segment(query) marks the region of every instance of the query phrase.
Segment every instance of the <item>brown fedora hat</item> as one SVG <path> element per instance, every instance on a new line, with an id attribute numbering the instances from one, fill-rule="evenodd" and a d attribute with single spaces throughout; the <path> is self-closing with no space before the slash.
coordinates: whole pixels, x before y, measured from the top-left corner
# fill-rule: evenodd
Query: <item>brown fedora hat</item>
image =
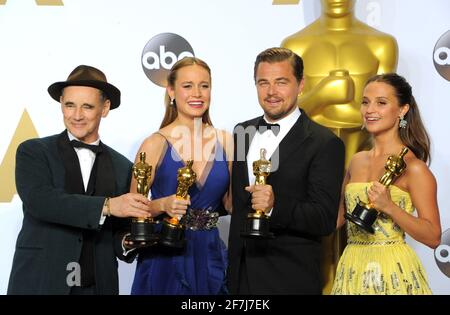
<path id="1" fill-rule="evenodd" d="M 73 70 L 68 77 L 66 81 L 58 82 L 54 83 L 48 87 L 48 92 L 53 99 L 59 102 L 62 91 L 65 87 L 70 86 L 84 86 L 96 88 L 104 92 L 111 103 L 110 109 L 116 109 L 120 104 L 120 98 L 121 94 L 120 90 L 111 84 L 107 82 L 105 74 L 101 71 L 93 67 L 85 65 L 80 65 Z"/>

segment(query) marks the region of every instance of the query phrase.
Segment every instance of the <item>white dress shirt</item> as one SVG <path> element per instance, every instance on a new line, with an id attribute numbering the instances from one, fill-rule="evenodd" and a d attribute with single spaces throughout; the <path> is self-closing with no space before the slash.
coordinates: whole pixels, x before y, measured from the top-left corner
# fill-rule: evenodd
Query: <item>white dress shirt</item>
<path id="1" fill-rule="evenodd" d="M 247 161 L 249 184 L 254 184 L 255 180 L 255 176 L 253 173 L 253 162 L 260 159 L 260 151 L 262 148 L 266 149 L 266 159 L 269 160 L 283 139 L 287 134 L 299 118 L 301 114 L 300 110 L 297 107 L 294 111 L 287 116 L 277 121 L 269 122 L 272 123 L 276 123 L 280 125 L 280 129 L 278 135 L 275 135 L 271 130 L 267 130 L 261 134 L 258 132 L 256 132 L 249 147 L 247 155 Z M 266 117 L 263 118 L 267 121 Z"/>
<path id="2" fill-rule="evenodd" d="M 287 116 L 277 121 L 273 121 L 269 123 L 275 123 L 280 125 L 280 129 L 278 135 L 276 135 L 269 129 L 262 133 L 256 132 L 249 147 L 247 157 L 247 161 L 249 184 L 254 184 L 256 177 L 253 173 L 253 162 L 260 159 L 260 151 L 262 148 L 266 149 L 266 159 L 269 160 L 283 139 L 287 134 L 299 118 L 301 114 L 298 106 L 294 111 Z M 272 212 L 272 209 L 266 214 L 270 216 Z M 264 115 L 263 119 L 267 122 L 268 121 Z"/>
<path id="3" fill-rule="evenodd" d="M 91 172 L 96 158 L 96 154 L 90 150 L 86 148 L 74 148 L 79 160 L 82 177 L 85 191 L 87 190 Z M 69 141 L 76 140 L 80 141 L 67 130 Z M 107 217 L 102 214 L 100 218 L 100 225 L 104 225 L 103 224 L 106 218 Z M 95 141 L 88 144 L 93 145 L 99 145 L 100 141 L 100 138 Z"/>

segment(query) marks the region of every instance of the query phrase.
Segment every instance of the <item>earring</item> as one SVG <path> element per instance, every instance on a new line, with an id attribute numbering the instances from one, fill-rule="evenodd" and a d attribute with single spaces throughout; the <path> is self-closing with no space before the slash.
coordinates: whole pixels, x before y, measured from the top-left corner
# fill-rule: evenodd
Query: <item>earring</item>
<path id="1" fill-rule="evenodd" d="M 399 124 L 399 128 L 405 129 L 408 123 L 404 118 L 404 116 L 400 116 L 399 119 L 400 117 Z"/>
<path id="2" fill-rule="evenodd" d="M 170 101 L 170 105 L 173 106 L 175 106 L 175 99 L 171 99 Z"/>

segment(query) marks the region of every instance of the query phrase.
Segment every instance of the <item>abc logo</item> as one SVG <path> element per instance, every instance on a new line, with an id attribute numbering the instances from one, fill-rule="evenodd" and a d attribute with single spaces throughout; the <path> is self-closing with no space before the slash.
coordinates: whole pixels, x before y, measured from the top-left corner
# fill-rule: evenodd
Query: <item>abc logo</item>
<path id="1" fill-rule="evenodd" d="M 142 53 L 141 59 L 143 70 L 147 77 L 154 83 L 162 87 L 166 87 L 167 83 L 167 76 L 172 66 L 179 60 L 185 57 L 190 57 L 194 56 L 194 52 L 190 44 L 182 37 L 173 33 L 162 33 L 151 38 L 145 46 Z"/>
<path id="2" fill-rule="evenodd" d="M 435 258 L 436 263 L 439 268 L 446 276 L 450 278 L 450 229 L 447 229 L 442 235 L 441 240 L 441 244 L 436 248 L 434 252 Z"/>
<path id="3" fill-rule="evenodd" d="M 448 31 L 440 37 L 436 44 L 434 48 L 433 55 L 434 64 L 437 71 L 444 79 L 450 81 L 450 31 Z"/>

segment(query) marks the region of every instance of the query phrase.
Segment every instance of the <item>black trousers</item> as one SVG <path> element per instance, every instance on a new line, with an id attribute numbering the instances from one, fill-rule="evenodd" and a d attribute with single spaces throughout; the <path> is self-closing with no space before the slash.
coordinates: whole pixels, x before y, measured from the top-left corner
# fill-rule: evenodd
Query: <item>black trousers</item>
<path id="1" fill-rule="evenodd" d="M 245 258 L 245 253 L 244 249 L 241 255 L 241 260 L 239 272 L 239 284 L 237 290 L 237 294 L 240 295 L 250 295 L 249 283 L 248 278 L 247 268 Z"/>

